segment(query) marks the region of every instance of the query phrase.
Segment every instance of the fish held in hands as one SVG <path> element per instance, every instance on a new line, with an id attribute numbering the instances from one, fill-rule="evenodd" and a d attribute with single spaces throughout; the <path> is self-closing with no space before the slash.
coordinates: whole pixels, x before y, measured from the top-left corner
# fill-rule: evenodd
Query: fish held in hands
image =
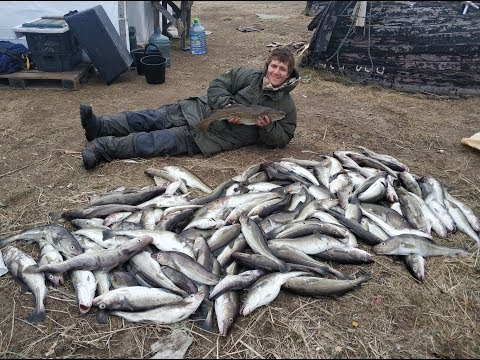
<path id="1" fill-rule="evenodd" d="M 209 116 L 200 122 L 197 126 L 201 131 L 206 132 L 210 124 L 216 121 L 226 120 L 232 118 L 239 118 L 242 125 L 255 125 L 260 117 L 268 116 L 271 122 L 280 120 L 284 118 L 286 114 L 284 111 L 277 110 L 273 108 L 257 105 L 248 106 L 240 104 L 234 104 L 225 108 L 212 111 Z"/>

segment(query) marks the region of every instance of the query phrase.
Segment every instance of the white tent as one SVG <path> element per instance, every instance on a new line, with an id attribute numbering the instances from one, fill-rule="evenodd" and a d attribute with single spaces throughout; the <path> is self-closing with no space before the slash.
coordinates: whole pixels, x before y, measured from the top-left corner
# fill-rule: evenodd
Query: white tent
<path id="1" fill-rule="evenodd" d="M 15 43 L 21 43 L 27 47 L 27 44 L 25 36 L 18 37 L 19 34 L 14 32 L 13 28 L 27 22 L 33 21 L 45 16 L 61 16 L 73 10 L 82 11 L 98 5 L 102 6 L 120 35 L 124 39 L 129 49 L 129 37 L 128 30 L 129 26 L 134 26 L 136 30 L 137 42 L 140 44 L 148 42 L 149 36 L 153 34 L 154 12 L 150 1 L 0 1 L 0 41 L 9 41 Z M 160 27 L 162 20 L 160 16 Z"/>

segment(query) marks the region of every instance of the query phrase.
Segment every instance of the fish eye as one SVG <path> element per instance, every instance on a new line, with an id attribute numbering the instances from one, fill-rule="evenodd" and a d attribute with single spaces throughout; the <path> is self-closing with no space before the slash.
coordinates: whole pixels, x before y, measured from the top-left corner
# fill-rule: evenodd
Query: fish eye
<path id="1" fill-rule="evenodd" d="M 99 306 L 99 308 L 103 310 L 104 309 L 106 308 L 106 305 L 103 303 L 102 302 Z"/>
<path id="2" fill-rule="evenodd" d="M 231 317 L 229 317 L 228 320 L 229 323 L 233 323 L 234 319 Z"/>
<path id="3" fill-rule="evenodd" d="M 70 247 L 73 251 L 75 248 L 72 244 Z"/>
<path id="4" fill-rule="evenodd" d="M 49 280 L 53 279 L 53 274 L 49 274 L 48 279 L 51 279 Z"/>

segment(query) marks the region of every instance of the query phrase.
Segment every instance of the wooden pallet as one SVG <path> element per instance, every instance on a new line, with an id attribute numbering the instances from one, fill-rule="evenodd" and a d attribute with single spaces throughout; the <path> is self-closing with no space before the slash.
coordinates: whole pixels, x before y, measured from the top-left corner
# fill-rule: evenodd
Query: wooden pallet
<path id="1" fill-rule="evenodd" d="M 36 88 L 44 88 L 62 90 L 78 90 L 82 84 L 87 82 L 89 76 L 94 70 L 93 64 L 89 63 L 83 63 L 78 65 L 73 69 L 69 71 L 59 72 L 48 72 L 36 70 L 25 70 L 9 74 L 0 74 L 0 84 L 19 89 Z"/>

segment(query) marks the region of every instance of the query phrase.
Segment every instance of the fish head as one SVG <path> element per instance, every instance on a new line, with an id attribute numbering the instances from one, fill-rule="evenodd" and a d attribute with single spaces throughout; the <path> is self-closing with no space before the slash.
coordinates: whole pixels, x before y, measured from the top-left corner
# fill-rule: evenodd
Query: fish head
<path id="1" fill-rule="evenodd" d="M 293 194 L 298 194 L 303 190 L 307 191 L 304 189 L 304 185 L 300 182 L 295 182 L 284 186 L 282 187 L 285 191 L 286 193 Z"/>
<path id="2" fill-rule="evenodd" d="M 196 252 L 201 249 L 205 249 L 205 245 L 208 245 L 205 240 L 204 236 L 201 235 L 197 235 L 194 240 L 194 243 L 193 248 Z"/>
<path id="3" fill-rule="evenodd" d="M 79 310 L 81 314 L 86 314 L 90 310 L 91 306 L 89 303 L 85 302 L 79 302 L 78 305 Z"/>
<path id="4" fill-rule="evenodd" d="M 202 290 L 201 290 L 186 297 L 185 297 L 183 301 L 190 306 L 199 306 L 205 298 L 206 294 L 206 292 Z"/>
<path id="5" fill-rule="evenodd" d="M 92 305 L 93 296 L 91 292 L 89 292 L 86 288 L 82 288 L 77 290 L 76 291 L 78 307 L 78 308 L 81 314 L 87 314 L 90 309 Z"/>
<path id="6" fill-rule="evenodd" d="M 361 259 L 362 262 L 367 264 L 375 262 L 375 261 L 372 255 L 368 252 L 364 250 L 357 248 L 353 248 L 350 250 L 358 255 L 354 257 Z"/>
<path id="7" fill-rule="evenodd" d="M 381 255 L 393 255 L 398 254 L 399 250 L 402 246 L 402 242 L 397 239 L 393 238 L 390 238 L 389 240 L 383 241 L 376 245 L 372 248 L 375 253 Z"/>
<path id="8" fill-rule="evenodd" d="M 63 274 L 58 274 L 46 273 L 46 279 L 50 281 L 55 287 L 63 286 L 64 284 L 64 279 Z"/>
<path id="9" fill-rule="evenodd" d="M 415 278 L 420 281 L 424 281 L 425 280 L 424 263 L 424 257 L 420 258 L 418 257 L 411 261 L 411 265 L 408 269 Z"/>
<path id="10" fill-rule="evenodd" d="M 154 238 L 148 235 L 143 235 L 135 238 L 131 240 L 127 243 L 127 249 L 133 252 L 137 252 L 141 250 L 147 246 L 148 245 L 152 243 L 153 239 Z"/>
<path id="11" fill-rule="evenodd" d="M 250 292 L 247 297 L 245 301 L 240 309 L 239 313 L 244 316 L 247 316 L 259 307 L 264 303 L 264 300 L 262 295 L 260 291 L 251 292 L 251 289 Z"/>
<path id="12" fill-rule="evenodd" d="M 248 219 L 249 219 L 246 215 L 242 213 L 239 217 L 238 220 L 241 225 L 244 226 L 248 225 Z"/>
<path id="13" fill-rule="evenodd" d="M 96 296 L 92 301 L 92 305 L 97 307 L 102 310 L 104 310 L 108 307 L 107 306 L 104 300 L 101 296 Z"/>
<path id="14" fill-rule="evenodd" d="M 233 323 L 235 319 L 231 316 L 227 317 L 229 318 L 223 318 L 218 322 L 219 334 L 222 336 L 227 336 L 229 330 L 233 324 Z"/>
<path id="15" fill-rule="evenodd" d="M 324 209 L 328 209 L 335 206 L 339 204 L 339 200 L 336 198 L 334 199 L 327 199 L 315 200 L 315 209 L 320 210 Z"/>
<path id="16" fill-rule="evenodd" d="M 168 253 L 164 251 L 158 251 L 151 254 L 151 257 L 155 260 L 161 265 L 166 265 L 168 266 L 170 262 L 170 257 Z"/>
<path id="17" fill-rule="evenodd" d="M 84 251 L 79 242 L 72 234 L 65 229 L 68 233 L 63 236 L 62 236 L 61 240 L 59 240 L 57 244 L 58 246 L 57 250 L 63 255 L 68 258 L 77 256 L 83 253 L 84 253 Z"/>

